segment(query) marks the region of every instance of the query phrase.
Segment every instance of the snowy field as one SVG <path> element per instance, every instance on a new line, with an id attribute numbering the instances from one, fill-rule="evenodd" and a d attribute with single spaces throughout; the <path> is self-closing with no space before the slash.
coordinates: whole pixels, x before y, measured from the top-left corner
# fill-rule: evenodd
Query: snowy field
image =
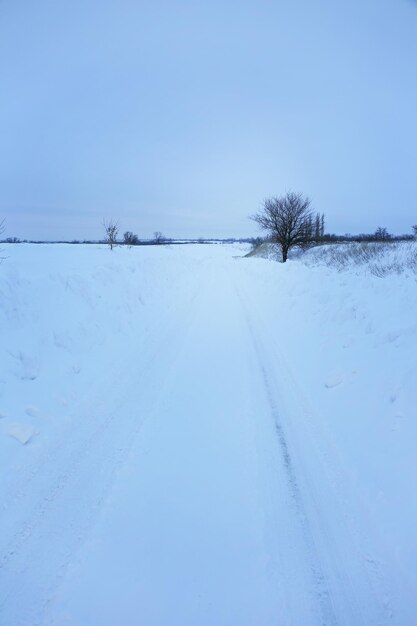
<path id="1" fill-rule="evenodd" d="M 6 260 L 0 265 L 0 624 L 6 626 L 406 626 L 417 625 L 417 278 L 412 261 L 415 249 L 388 250 L 383 273 L 370 271 L 369 259 L 355 263 L 322 248 L 280 264 L 264 258 L 245 258 L 248 248 L 240 245 L 184 245 L 107 249 L 99 245 L 3 245 Z"/>

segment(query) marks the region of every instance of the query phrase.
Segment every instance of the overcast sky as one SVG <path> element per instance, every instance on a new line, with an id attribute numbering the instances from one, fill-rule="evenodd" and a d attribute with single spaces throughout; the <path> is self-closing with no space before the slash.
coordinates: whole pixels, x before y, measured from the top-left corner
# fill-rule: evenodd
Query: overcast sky
<path id="1" fill-rule="evenodd" d="M 417 219 L 417 2 L 409 0 L 179 0 L 1 0 L 0 5 L 0 215 L 6 218 L 7 234 L 27 238 L 100 238 L 103 218 L 118 218 L 122 232 L 129 229 L 146 238 L 158 229 L 168 236 L 240 236 L 257 234 L 256 225 L 247 219 L 266 197 L 294 190 L 310 195 L 315 210 L 326 213 L 329 232 L 365 232 L 383 226 L 394 232 L 410 232 Z"/>

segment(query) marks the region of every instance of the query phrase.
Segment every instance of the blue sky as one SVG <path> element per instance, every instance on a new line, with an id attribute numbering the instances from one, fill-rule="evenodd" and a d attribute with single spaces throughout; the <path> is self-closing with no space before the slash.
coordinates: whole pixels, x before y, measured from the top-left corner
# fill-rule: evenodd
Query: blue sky
<path id="1" fill-rule="evenodd" d="M 122 231 L 130 229 L 145 237 L 158 230 L 169 236 L 244 236 L 258 233 L 248 216 L 259 208 L 263 198 L 293 189 L 310 195 L 315 209 L 326 214 L 329 232 L 370 232 L 383 225 L 393 232 L 407 232 L 417 220 L 417 2 L 410 0 L 355 0 L 343 3 L 326 0 L 207 0 L 203 1 L 79 0 L 2 0 L 0 8 L 0 215 L 6 218 L 7 234 L 27 238 L 100 238 L 103 218 L 118 218 Z"/>

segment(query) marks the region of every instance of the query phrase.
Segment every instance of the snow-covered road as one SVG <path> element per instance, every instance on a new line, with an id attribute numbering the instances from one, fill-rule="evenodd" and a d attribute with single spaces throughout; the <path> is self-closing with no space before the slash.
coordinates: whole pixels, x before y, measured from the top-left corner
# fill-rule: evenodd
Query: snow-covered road
<path id="1" fill-rule="evenodd" d="M 213 248 L 210 252 L 180 251 L 190 265 L 167 289 L 176 306 L 162 308 L 158 300 L 146 320 L 146 334 L 140 316 L 131 315 L 124 343 L 109 340 L 95 361 L 98 376 L 85 379 L 69 408 L 71 415 L 26 462 L 21 455 L 9 465 L 9 476 L 2 486 L 0 597 L 0 623 L 9 626 L 137 626 L 333 626 L 408 626 L 417 623 L 414 580 L 393 565 L 377 526 L 315 414 L 316 409 L 289 362 L 264 307 L 256 273 L 247 270 L 250 260 L 236 258 L 237 250 Z"/>

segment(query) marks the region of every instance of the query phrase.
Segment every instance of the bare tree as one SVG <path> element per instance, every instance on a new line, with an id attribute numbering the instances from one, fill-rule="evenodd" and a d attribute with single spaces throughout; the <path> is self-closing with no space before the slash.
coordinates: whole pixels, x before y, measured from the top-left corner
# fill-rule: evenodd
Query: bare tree
<path id="1" fill-rule="evenodd" d="M 119 229 L 119 223 L 111 219 L 109 220 L 103 220 L 103 224 L 105 231 L 105 241 L 109 246 L 111 250 L 117 243 L 117 236 Z"/>
<path id="2" fill-rule="evenodd" d="M 374 237 L 376 241 L 387 241 L 391 239 L 392 239 L 392 234 L 388 233 L 387 229 L 382 227 L 378 227 L 374 234 Z"/>
<path id="3" fill-rule="evenodd" d="M 412 226 L 413 234 L 414 238 L 416 238 L 417 240 L 417 224 Z"/>
<path id="4" fill-rule="evenodd" d="M 321 213 L 316 213 L 314 221 L 314 242 L 319 244 L 322 240 L 324 236 L 324 221 L 325 223 L 324 213 L 320 214 Z"/>
<path id="5" fill-rule="evenodd" d="M 155 231 L 154 234 L 154 238 L 153 240 L 154 244 L 160 245 L 166 241 L 166 239 L 162 234 L 160 231 Z"/>
<path id="6" fill-rule="evenodd" d="M 124 243 L 130 247 L 133 245 L 138 245 L 139 241 L 139 240 L 137 235 L 130 231 L 126 231 L 123 236 L 124 238 Z"/>
<path id="7" fill-rule="evenodd" d="M 325 232 L 325 217 L 324 213 L 321 214 L 320 227 L 320 235 L 321 239 L 323 239 Z"/>
<path id="8" fill-rule="evenodd" d="M 291 192 L 287 192 L 284 196 L 268 198 L 264 201 L 262 209 L 256 214 L 251 217 L 261 228 L 269 232 L 271 240 L 279 244 L 281 248 L 283 262 L 287 262 L 288 254 L 290 248 L 297 245 L 302 246 L 312 242 L 313 234 L 313 219 L 310 207 L 311 203 L 310 199 L 299 193 Z"/>
<path id="9" fill-rule="evenodd" d="M 315 217 L 314 234 L 314 238 L 317 243 L 320 240 L 321 236 L 321 220 L 320 215 L 318 212 Z"/>

